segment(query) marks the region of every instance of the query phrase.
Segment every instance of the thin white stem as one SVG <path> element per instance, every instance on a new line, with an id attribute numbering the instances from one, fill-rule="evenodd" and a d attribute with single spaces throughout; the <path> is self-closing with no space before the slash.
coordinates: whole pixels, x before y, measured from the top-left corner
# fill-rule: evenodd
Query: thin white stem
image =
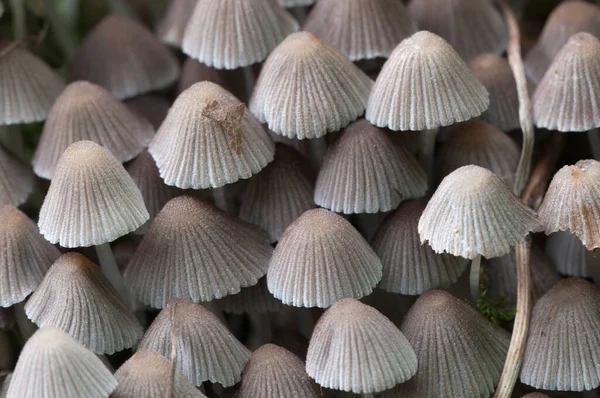
<path id="1" fill-rule="evenodd" d="M 588 138 L 594 159 L 596 160 L 600 160 L 600 131 L 597 129 L 592 129 L 587 132 Z"/>
<path id="2" fill-rule="evenodd" d="M 71 60 L 74 56 L 77 46 L 73 32 L 70 31 L 70 26 L 68 22 L 64 21 L 62 17 L 56 12 L 53 0 L 46 0 L 46 4 L 45 8 L 46 14 L 57 42 L 61 48 L 67 60 Z"/>
<path id="3" fill-rule="evenodd" d="M 251 96 L 254 89 L 256 78 L 255 80 L 255 75 L 253 69 L 253 65 L 248 65 L 250 66 L 243 67 L 242 70 L 243 77 L 244 83 L 244 88 L 247 100 L 248 99 L 249 100 Z"/>
<path id="4" fill-rule="evenodd" d="M 327 145 L 325 137 L 321 137 L 308 140 L 309 146 L 310 161 L 313 166 L 315 170 L 319 170 L 321 166 L 323 160 L 327 149 Z"/>
<path id="5" fill-rule="evenodd" d="M 105 243 L 100 245 L 95 246 L 96 251 L 101 268 L 104 274 L 128 307 L 133 310 L 134 306 L 133 300 L 125 284 L 117 265 L 109 243 Z"/>
<path id="6" fill-rule="evenodd" d="M 18 40 L 26 36 L 27 32 L 26 21 L 25 0 L 10 0 L 10 6 L 12 14 L 13 22 L 13 29 L 14 39 Z"/>
<path id="7" fill-rule="evenodd" d="M 427 175 L 429 187 L 431 189 L 433 185 L 434 165 L 434 159 L 436 140 L 439 130 L 440 129 L 434 129 L 432 130 L 426 130 L 421 132 L 420 145 L 420 153 L 419 160 L 421 165 L 425 171 Z"/>
<path id="8" fill-rule="evenodd" d="M 24 307 L 24 302 L 20 302 L 13 305 L 14 313 L 17 326 L 24 343 L 35 333 L 38 328 L 27 316 Z"/>
<path id="9" fill-rule="evenodd" d="M 306 7 L 302 6 L 298 6 L 300 7 L 294 7 L 290 10 L 295 19 L 297 20 L 301 27 L 304 23 L 306 19 L 307 13 L 306 11 Z"/>
<path id="10" fill-rule="evenodd" d="M 479 297 L 480 287 L 481 260 L 481 256 L 479 255 L 472 260 L 471 264 L 469 282 L 470 280 L 470 287 L 472 299 L 476 303 Z"/>

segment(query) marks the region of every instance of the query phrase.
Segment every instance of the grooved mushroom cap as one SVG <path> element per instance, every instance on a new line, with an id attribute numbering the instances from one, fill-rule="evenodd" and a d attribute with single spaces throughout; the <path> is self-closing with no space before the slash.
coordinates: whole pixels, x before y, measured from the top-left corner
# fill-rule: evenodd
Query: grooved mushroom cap
<path id="1" fill-rule="evenodd" d="M 507 254 L 512 246 L 524 239 L 531 232 L 538 232 L 541 228 L 540 222 L 534 211 L 524 205 L 498 177 L 490 171 L 478 166 L 470 165 L 459 168 L 447 176 L 441 183 L 428 203 L 419 221 L 418 228 L 422 244 L 427 242 L 436 253 L 444 252 L 469 259 L 473 259 L 479 255 L 489 258 L 497 257 Z"/>
<path id="2" fill-rule="evenodd" d="M 188 298 L 194 301 L 206 301 L 238 293 L 242 287 L 254 286 L 266 272 L 272 252 L 266 233 L 259 228 L 241 221 L 218 209 L 209 203 L 190 196 L 179 196 L 168 202 L 152 223 L 130 262 L 124 274 L 125 279 L 132 290 L 142 302 L 156 308 L 163 308 L 171 297 Z"/>
<path id="3" fill-rule="evenodd" d="M 367 106 L 366 119 L 376 126 L 389 128 L 393 130 L 428 130 L 468 120 L 481 114 L 490 106 L 489 93 L 471 72 L 457 53 L 443 38 L 426 31 L 420 31 L 400 43 L 392 53 L 384 65 L 372 89 Z"/>
<path id="4" fill-rule="evenodd" d="M 110 354 L 133 346 L 143 334 L 143 328 L 104 275 L 99 267 L 83 256 L 73 251 L 63 255 L 51 266 L 42 282 L 26 303 L 25 310 L 28 317 L 40 327 L 50 326 L 59 328 L 92 351 L 99 354 Z"/>
<path id="5" fill-rule="evenodd" d="M 260 278 L 257 284 L 252 286 L 242 288 L 240 292 L 236 294 L 226 296 L 216 301 L 217 307 L 222 309 L 226 313 L 240 314 L 249 313 L 279 312 L 282 307 L 282 303 L 278 300 L 274 298 L 267 288 L 266 277 Z"/>
<path id="6" fill-rule="evenodd" d="M 22 302 L 29 294 L 35 290 L 42 281 L 47 270 L 60 255 L 59 250 L 48 242 L 40 235 L 36 224 L 18 209 L 10 205 L 0 204 L 0 307 L 8 307 L 16 303 Z"/>
<path id="7" fill-rule="evenodd" d="M 61 156 L 57 165 L 49 188 L 40 211 L 38 224 L 41 234 L 53 244 L 57 243 L 66 248 L 93 246 L 111 242 L 124 235 L 135 230 L 145 223 L 149 217 L 140 191 L 120 163 L 107 149 L 90 141 L 79 141 L 69 146 Z"/>
<path id="8" fill-rule="evenodd" d="M 139 23 L 121 16 L 109 15 L 100 21 L 86 37 L 69 69 L 69 77 L 70 81 L 81 80 L 87 80 L 104 87 L 116 97 L 120 99 L 128 98 L 165 88 L 177 80 L 180 72 L 177 60 L 162 43 L 158 41 L 148 29 Z"/>
<path id="9" fill-rule="evenodd" d="M 59 329 L 49 327 L 39 329 L 26 343 L 20 355 L 8 388 L 7 397 L 62 397 L 85 398 L 107 398 L 117 386 L 117 381 L 99 358 Z"/>
<path id="10" fill-rule="evenodd" d="M 508 349 L 510 338 L 509 334 L 501 328 L 494 326 L 471 306 L 444 291 L 432 290 L 420 296 L 405 317 L 400 329 L 406 337 L 415 350 L 419 365 L 416 376 L 383 395 L 384 398 L 397 397 L 450 398 L 460 397 L 488 397 L 493 393 L 501 374 Z"/>
<path id="11" fill-rule="evenodd" d="M 251 356 L 251 352 L 238 341 L 218 318 L 207 309 L 188 300 L 176 299 L 171 299 L 165 309 L 161 311 L 144 335 L 138 347 L 138 351 L 149 350 L 157 352 L 168 358 L 171 358 L 171 339 L 175 337 L 177 346 L 176 367 L 181 373 L 198 386 L 207 380 L 213 383 L 219 383 L 225 387 L 229 387 L 239 382 L 244 367 Z"/>
<path id="12" fill-rule="evenodd" d="M 307 374 L 323 387 L 358 393 L 375 393 L 388 389 L 413 377 L 417 371 L 417 360 L 415 352 L 406 338 L 390 320 L 373 308 L 354 299 L 346 299 L 336 303 L 321 316 L 313 332 L 307 355 L 306 366 Z"/>
<path id="13" fill-rule="evenodd" d="M 263 123 L 267 123 L 269 128 L 275 133 L 289 138 L 312 139 L 343 128 L 363 114 L 373 82 L 372 80 L 335 48 L 308 32 L 298 32 L 287 37 L 273 52 L 265 62 L 251 97 L 249 107 L 253 114 Z"/>
<path id="14" fill-rule="evenodd" d="M 126 106 L 115 98 L 101 86 L 85 81 L 78 81 L 69 84 L 54 103 L 46 120 L 41 137 L 32 161 L 35 173 L 40 177 L 51 180 L 60 157 L 67 148 L 75 142 L 86 140 L 92 141 L 106 148 L 122 163 L 132 159 L 146 147 L 154 135 L 154 130 L 151 124 L 130 111 Z"/>
<path id="15" fill-rule="evenodd" d="M 0 50 L 8 50 L 0 59 L 0 87 L 2 87 L 0 98 L 0 125 L 5 125 L 29 123 L 45 120 L 53 103 L 64 87 L 64 83 L 61 77 L 57 74 L 43 61 L 18 44 L 10 50 L 6 47 L 16 44 L 11 42 L 0 41 Z"/>
<path id="16" fill-rule="evenodd" d="M 33 190 L 34 186 L 34 175 L 31 169 L 6 150 L 0 144 L 0 203 L 10 204 L 14 206 L 18 206 L 26 202 Z"/>
<path id="17" fill-rule="evenodd" d="M 593 276 L 592 267 L 600 267 L 600 264 L 594 255 L 592 251 L 588 251 L 582 242 L 578 237 L 567 231 L 559 231 L 549 235 L 546 240 L 545 252 L 557 271 L 561 274 L 573 277 L 591 278 Z"/>
<path id="18" fill-rule="evenodd" d="M 268 268 L 267 283 L 269 291 L 285 304 L 301 307 L 315 307 L 326 308 L 344 298 L 360 298 L 369 294 L 382 277 L 382 263 L 373 250 L 359 233 L 343 217 L 324 209 L 314 209 L 306 212 L 287 228 L 274 251 Z"/>
<path id="19" fill-rule="evenodd" d="M 310 32 L 337 48 L 351 60 L 355 61 L 380 57 L 388 57 L 393 50 L 402 40 L 416 32 L 416 28 L 411 20 L 403 3 L 395 0 L 320 0 L 311 11 L 302 29 Z"/>
<path id="20" fill-rule="evenodd" d="M 600 371 L 597 366 L 600 356 L 600 347 L 594 343 L 600 341 L 600 319 L 597 315 L 600 311 L 600 291 L 595 285 L 582 279 L 564 279 L 559 282 L 537 302 L 533 309 L 529 334 L 520 377 L 523 383 L 545 390 L 580 391 L 595 389 L 600 385 Z"/>
<path id="21" fill-rule="evenodd" d="M 196 4 L 198 0 L 170 0 L 166 10 L 162 16 L 155 29 L 156 34 L 160 41 L 166 44 L 179 48 L 181 47 L 186 26 L 190 18 Z"/>
<path id="22" fill-rule="evenodd" d="M 600 103 L 596 100 L 600 89 L 600 41 L 591 34 L 582 32 L 571 36 L 565 45 L 556 56 L 537 88 L 533 97 L 533 109 L 535 121 L 537 127 L 565 132 L 580 131 L 585 131 L 600 127 Z"/>
<path id="23" fill-rule="evenodd" d="M 298 22 L 286 11 L 277 4 L 276 0 L 198 0 L 195 8 L 187 24 L 183 38 L 182 47 L 184 53 L 205 64 L 220 69 L 235 69 L 263 61 L 267 56 L 285 37 L 299 29 Z"/>
<path id="24" fill-rule="evenodd" d="M 383 130 L 371 125 L 366 120 L 362 119 L 345 128 L 333 144 L 328 148 L 316 182 L 314 199 L 317 205 L 343 214 L 387 212 L 397 208 L 402 200 L 421 197 L 427 192 L 427 176 L 414 156 L 402 147 L 395 145 L 391 137 Z"/>
<path id="25" fill-rule="evenodd" d="M 183 189 L 191 188 L 195 189 L 216 188 L 247 178 L 257 173 L 273 160 L 275 148 L 272 141 L 258 120 L 246 109 L 245 105 L 223 88 L 213 83 L 204 81 L 193 85 L 182 93 L 176 100 L 149 147 L 149 151 L 157 163 L 161 176 L 167 185 L 173 185 Z"/>
<path id="26" fill-rule="evenodd" d="M 171 372 L 171 361 L 158 353 L 151 351 L 140 351 L 131 356 L 115 373 L 115 377 L 119 383 L 117 389 L 111 394 L 111 398 L 150 398 L 168 397 L 168 391 L 172 392 L 172 397 L 181 398 L 206 398 L 206 396 L 178 371 L 175 371 L 174 376 Z M 173 387 L 170 389 L 171 382 L 173 382 Z"/>
<path id="27" fill-rule="evenodd" d="M 568 230 L 582 241 L 589 251 L 600 247 L 600 220 L 598 216 L 600 212 L 600 162 L 593 160 L 581 160 L 574 165 L 562 167 L 554 176 L 550 184 L 543 201 L 538 211 L 545 231 L 547 235 L 554 232 Z"/>

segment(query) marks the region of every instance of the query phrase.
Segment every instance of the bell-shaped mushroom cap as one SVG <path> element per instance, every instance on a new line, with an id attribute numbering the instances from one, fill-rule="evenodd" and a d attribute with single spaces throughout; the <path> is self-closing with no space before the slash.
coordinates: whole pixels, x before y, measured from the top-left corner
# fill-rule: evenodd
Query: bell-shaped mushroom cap
<path id="1" fill-rule="evenodd" d="M 286 8 L 309 6 L 315 3 L 317 1 L 315 0 L 278 0 L 279 5 Z"/>
<path id="2" fill-rule="evenodd" d="M 290 224 L 306 211 L 315 207 L 313 200 L 314 186 L 312 180 L 304 170 L 309 161 L 294 149 L 282 144 L 277 144 L 274 161 L 261 172 L 250 180 L 243 195 L 239 215 L 242 220 L 259 226 L 267 232 L 271 243 L 276 242 Z"/>
<path id="3" fill-rule="evenodd" d="M 32 161 L 35 174 L 43 178 L 51 179 L 59 159 L 65 150 L 73 143 L 84 140 L 92 141 L 107 148 L 121 163 L 133 158 L 147 146 L 154 134 L 154 130 L 151 124 L 130 111 L 126 106 L 115 98 L 102 87 L 86 81 L 77 81 L 69 84 L 57 99 L 53 105 L 44 126 L 41 138 Z"/>
<path id="4" fill-rule="evenodd" d="M 557 271 L 561 274 L 573 277 L 591 278 L 593 276 L 592 267 L 600 267 L 600 264 L 591 251 L 588 251 L 579 238 L 567 231 L 559 231 L 549 235 L 546 240 L 545 252 Z"/>
<path id="5" fill-rule="evenodd" d="M 290 138 L 309 139 L 321 137 L 327 133 L 339 130 L 358 118 L 364 111 L 372 85 L 372 80 L 335 48 L 308 32 L 299 32 L 289 36 L 272 53 L 264 64 L 250 101 L 250 109 L 262 123 L 266 123 L 273 132 Z"/>
<path id="6" fill-rule="evenodd" d="M 554 176 L 550 184 L 543 201 L 538 211 L 546 233 L 548 235 L 554 232 L 568 230 L 582 241 L 589 251 L 600 247 L 600 220 L 597 216 L 600 212 L 600 162 L 593 160 L 581 160 L 574 165 L 562 167 Z"/>
<path id="7" fill-rule="evenodd" d="M 600 347 L 594 343 L 600 341 L 600 319 L 597 315 L 600 311 L 600 290 L 595 285 L 582 279 L 563 279 L 536 303 L 533 310 L 527 344 L 520 376 L 522 383 L 545 390 L 580 391 L 595 389 L 600 385 L 600 372 L 598 365 L 600 358 Z"/>
<path id="8" fill-rule="evenodd" d="M 197 2 L 197 0 L 170 0 L 166 10 L 162 16 L 155 29 L 156 34 L 159 40 L 168 45 L 176 47 L 181 47 L 186 26 Z"/>
<path id="9" fill-rule="evenodd" d="M 27 316 L 40 327 L 50 326 L 61 329 L 92 351 L 99 354 L 110 354 L 133 346 L 143 334 L 143 329 L 133 314 L 127 307 L 97 265 L 78 253 L 71 252 L 63 255 L 51 266 L 42 282 L 27 302 L 25 309 Z"/>
<path id="10" fill-rule="evenodd" d="M 141 193 L 131 178 L 120 163 L 107 149 L 90 141 L 79 141 L 69 146 L 60 158 L 54 173 L 51 184 L 41 209 L 38 224 L 40 231 L 45 238 L 53 244 L 57 243 L 66 248 L 93 246 L 113 241 L 143 225 L 149 218 Z"/>
<path id="11" fill-rule="evenodd" d="M 344 298 L 360 298 L 369 294 L 382 277 L 382 263 L 373 250 L 359 233 L 348 221 L 333 212 L 323 209 L 314 209 L 306 212 L 287 228 L 274 251 L 268 268 L 267 281 L 269 291 L 285 304 L 301 307 L 315 307 L 326 308 Z"/>
<path id="12" fill-rule="evenodd" d="M 116 371 L 114 376 L 119 383 L 117 389 L 111 394 L 111 398 L 153 398 L 167 397 L 170 390 L 173 398 L 205 398 L 206 396 L 178 371 L 172 374 L 171 369 L 171 362 L 166 358 L 160 354 L 152 351 L 141 351 L 136 353 L 128 360 Z M 171 390 L 171 383 L 174 383 Z"/>
<path id="13" fill-rule="evenodd" d="M 322 207 L 345 214 L 386 212 L 397 208 L 402 200 L 424 196 L 427 190 L 427 177 L 414 156 L 404 148 L 396 146 L 387 132 L 370 124 L 367 120 L 362 119 L 347 127 L 327 150 L 315 187 L 315 203 Z"/>
<path id="14" fill-rule="evenodd" d="M 556 55 L 567 42 L 571 36 L 579 32 L 588 32 L 592 34 L 596 37 L 600 37 L 600 8 L 595 4 L 585 1 L 575 0 L 573 1 L 563 1 L 555 8 L 546 21 L 544 28 L 536 44 L 526 55 L 524 62 L 526 71 L 529 78 L 536 84 L 542 79 Z"/>
<path id="15" fill-rule="evenodd" d="M 512 246 L 524 239 L 531 232 L 541 231 L 540 221 L 534 211 L 524 205 L 498 177 L 490 171 L 479 166 L 469 165 L 457 169 L 444 179 L 428 203 L 419 221 L 418 228 L 422 244 L 426 242 L 438 253 L 444 252 L 469 259 L 473 259 L 479 255 L 489 258 L 497 257 L 507 254 Z"/>
<path id="16" fill-rule="evenodd" d="M 2 89 L 0 97 L 0 125 L 18 124 L 35 122 L 45 120 L 53 103 L 60 93 L 64 86 L 63 80 L 47 65 L 40 59 L 16 43 L 1 41 L 0 50 L 7 52 L 0 57 L 0 85 Z M 16 46 L 9 50 L 8 46 Z"/>
<path id="17" fill-rule="evenodd" d="M 236 339 L 214 314 L 202 306 L 188 300 L 176 299 L 171 299 L 165 309 L 160 312 L 143 337 L 138 347 L 138 351 L 149 350 L 157 352 L 168 358 L 171 358 L 171 339 L 175 337 L 177 346 L 176 365 L 180 372 L 198 386 L 208 379 L 213 383 L 219 383 L 226 387 L 236 384 L 240 379 L 243 368 L 251 356 L 251 352 Z"/>
<path id="18" fill-rule="evenodd" d="M 351 60 L 355 61 L 380 57 L 388 57 L 396 46 L 404 39 L 416 32 L 416 28 L 411 20 L 403 3 L 395 0 L 375 0 L 371 1 L 357 0 L 319 0 L 312 10 L 302 29 L 310 32 L 337 48 Z"/>
<path id="19" fill-rule="evenodd" d="M 490 106 L 487 111 L 481 115 L 481 119 L 486 121 L 497 127 L 503 131 L 509 131 L 520 127 L 519 112 L 519 104 L 517 88 L 513 73 L 507 59 L 495 54 L 487 53 L 478 56 L 469 63 L 469 67 L 472 72 L 488 91 L 490 96 Z"/>
<path id="20" fill-rule="evenodd" d="M 491 124 L 478 120 L 472 120 L 452 127 L 436 157 L 436 163 L 437 171 L 441 179 L 460 167 L 473 164 L 488 169 L 502 179 L 509 187 L 513 186 L 514 179 L 520 158 L 520 150 L 517 144 L 507 135 Z"/>
<path id="21" fill-rule="evenodd" d="M 34 187 L 34 175 L 31 169 L 11 154 L 0 145 L 0 203 L 6 203 L 18 206 L 24 203 L 32 192 Z"/>
<path id="22" fill-rule="evenodd" d="M 130 287 L 142 302 L 156 308 L 163 308 L 171 297 L 188 298 L 194 301 L 207 301 L 240 292 L 240 288 L 254 285 L 266 274 L 272 250 L 265 232 L 254 226 L 241 221 L 216 208 L 209 203 L 190 196 L 179 196 L 168 202 L 150 226 L 126 270 L 124 275 Z"/>
<path id="23" fill-rule="evenodd" d="M 236 294 L 226 296 L 216 301 L 218 305 L 224 312 L 236 314 L 253 313 L 278 312 L 282 308 L 282 303 L 278 300 L 274 298 L 267 288 L 266 277 L 262 277 L 257 284 L 249 287 L 242 288 L 240 292 Z"/>
<path id="24" fill-rule="evenodd" d="M 250 113 L 246 111 L 245 105 L 223 88 L 213 83 L 204 81 L 193 85 L 178 97 L 149 147 L 149 151 L 157 163 L 161 176 L 167 185 L 173 185 L 183 189 L 191 188 L 195 189 L 216 188 L 250 177 L 266 166 L 274 158 L 274 144 L 258 120 Z"/>
<path id="25" fill-rule="evenodd" d="M 166 116 L 170 107 L 170 102 L 166 97 L 156 94 L 146 94 L 126 100 L 125 105 L 137 115 L 143 117 L 151 123 L 155 130 L 159 128 Z"/>
<path id="26" fill-rule="evenodd" d="M 448 41 L 464 60 L 469 61 L 480 54 L 489 52 L 499 54 L 505 50 L 508 42 L 508 30 L 501 15 L 490 0 L 412 0 L 409 4 L 408 9 L 411 17 L 420 29 L 431 31 Z"/>
<path id="27" fill-rule="evenodd" d="M 81 345 L 59 329 L 51 328 L 40 328 L 26 343 L 20 355 L 10 382 L 7 397 L 62 397 L 85 398 L 107 398 L 117 386 L 117 381 L 97 356 Z"/>
<path id="28" fill-rule="evenodd" d="M 237 387 L 233 397 L 238 398 L 272 398 L 289 397 L 316 398 L 320 396 L 317 392 L 316 387 L 306 373 L 304 362 L 290 351 L 273 344 L 267 344 L 258 348 L 252 355 L 243 372 L 241 381 Z"/>
<path id="29" fill-rule="evenodd" d="M 129 98 L 164 88 L 176 81 L 179 75 L 179 68 L 176 58 L 144 26 L 139 23 L 121 16 L 109 15 L 94 27 L 81 46 L 69 70 L 70 81 L 81 80 L 86 80 L 103 86 L 116 97 L 120 99 Z"/>
<path id="30" fill-rule="evenodd" d="M 417 359 L 415 352 L 406 338 L 390 320 L 373 308 L 354 299 L 345 299 L 335 304 L 323 314 L 316 326 L 312 335 L 307 355 L 306 368 L 308 375 L 323 387 L 358 393 L 376 393 L 390 388 L 411 378 L 417 372 Z"/>
<path id="31" fill-rule="evenodd" d="M 426 31 L 420 31 L 399 44 L 384 65 L 372 89 L 367 106 L 366 117 L 371 123 L 380 127 L 387 127 L 393 130 L 410 130 L 417 131 L 437 128 L 468 120 L 480 115 L 490 106 L 489 95 L 486 89 L 476 78 L 453 48 L 439 36 Z"/>
<path id="32" fill-rule="evenodd" d="M 508 349 L 510 338 L 508 333 L 492 324 L 467 303 L 456 298 L 444 291 L 432 290 L 420 296 L 405 317 L 401 329 L 416 352 L 419 366 L 415 377 L 384 395 L 384 397 L 420 397 L 424 398 L 487 397 L 493 393 L 500 376 Z"/>
<path id="33" fill-rule="evenodd" d="M 18 209 L 10 205 L 0 204 L 0 307 L 7 307 L 23 301 L 30 293 L 34 291 L 43 279 L 45 274 L 54 261 L 60 256 L 59 250 L 48 242 L 40 235 L 36 224 Z"/>
<path id="34" fill-rule="evenodd" d="M 418 295 L 430 289 L 446 287 L 457 281 L 466 268 L 467 262 L 463 259 L 445 254 L 437 254 L 427 245 L 421 245 L 417 228 L 419 219 L 426 205 L 425 200 L 407 202 L 401 205 L 399 209 L 392 213 L 379 228 L 372 242 L 372 247 L 381 259 L 383 264 L 383 277 L 377 287 L 392 293 L 399 293 L 407 295 Z"/>
<path id="35" fill-rule="evenodd" d="M 591 34 L 582 32 L 572 36 L 557 55 L 536 90 L 533 99 L 533 109 L 536 127 L 566 132 L 577 131 L 586 131 L 600 126 L 600 104 L 596 100 L 600 86 L 600 41 Z"/>

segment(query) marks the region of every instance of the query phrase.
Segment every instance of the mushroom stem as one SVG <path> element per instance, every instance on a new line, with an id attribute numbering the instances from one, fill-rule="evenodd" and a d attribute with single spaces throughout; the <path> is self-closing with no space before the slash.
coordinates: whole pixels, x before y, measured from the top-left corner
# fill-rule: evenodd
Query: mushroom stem
<path id="1" fill-rule="evenodd" d="M 250 98 L 254 89 L 254 86 L 256 81 L 252 65 L 248 65 L 250 66 L 243 67 L 242 70 L 243 77 L 244 83 L 244 88 L 246 95 L 247 99 L 251 99 Z"/>
<path id="2" fill-rule="evenodd" d="M 420 153 L 419 160 L 421 164 L 427 175 L 428 183 L 430 187 L 432 187 L 433 177 L 433 165 L 435 148 L 436 140 L 439 129 L 438 128 L 431 130 L 426 130 L 421 132 L 420 149 Z"/>
<path id="3" fill-rule="evenodd" d="M 272 327 L 269 315 L 255 312 L 249 312 L 248 315 L 251 326 L 251 330 L 246 344 L 248 348 L 252 351 L 256 350 L 260 346 L 270 341 L 272 336 Z"/>
<path id="4" fill-rule="evenodd" d="M 229 214 L 235 215 L 235 206 L 233 202 L 227 195 L 225 186 L 217 188 L 213 188 L 212 191 L 214 203 L 219 209 L 223 210 Z"/>
<path id="5" fill-rule="evenodd" d="M 120 296 L 129 309 L 133 309 L 134 307 L 131 295 L 130 294 L 124 283 L 123 278 L 118 268 L 109 243 L 105 243 L 100 245 L 95 246 L 96 251 L 101 268 L 104 274 Z"/>
<path id="6" fill-rule="evenodd" d="M 20 302 L 13 305 L 14 313 L 17 326 L 23 341 L 21 342 L 25 343 L 35 332 L 38 328 L 27 316 L 24 307 L 24 302 Z"/>
<path id="7" fill-rule="evenodd" d="M 477 301 L 479 297 L 480 284 L 481 260 L 481 255 L 479 255 L 473 259 L 471 263 L 470 274 L 470 285 L 471 295 L 474 302 L 478 302 Z"/>
<path id="8" fill-rule="evenodd" d="M 67 60 L 71 60 L 75 54 L 77 48 L 77 44 L 74 39 L 74 35 L 70 30 L 70 25 L 59 16 L 56 11 L 52 0 L 46 0 L 45 8 L 46 14 L 55 36 L 57 42 L 62 49 Z"/>
<path id="9" fill-rule="evenodd" d="M 306 7 L 302 6 L 297 6 L 299 7 L 294 7 L 290 9 L 291 12 L 295 19 L 299 22 L 300 26 L 304 25 L 304 23 L 306 19 L 307 14 L 306 13 Z"/>
<path id="10" fill-rule="evenodd" d="M 10 6 L 12 14 L 13 22 L 13 29 L 14 39 L 18 40 L 26 36 L 27 30 L 26 23 L 25 4 L 25 0 L 10 0 Z"/>
<path id="11" fill-rule="evenodd" d="M 587 132 L 588 137 L 590 144 L 593 156 L 594 159 L 599 160 L 600 160 L 600 131 L 597 129 L 592 129 Z"/>
<path id="12" fill-rule="evenodd" d="M 316 138 L 308 140 L 309 146 L 310 162 L 314 169 L 316 170 L 320 169 L 327 147 L 325 137 Z"/>
<path id="13" fill-rule="evenodd" d="M 112 13 L 127 17 L 132 20 L 136 21 L 140 20 L 138 16 L 127 3 L 126 1 L 122 0 L 107 0 Z"/>

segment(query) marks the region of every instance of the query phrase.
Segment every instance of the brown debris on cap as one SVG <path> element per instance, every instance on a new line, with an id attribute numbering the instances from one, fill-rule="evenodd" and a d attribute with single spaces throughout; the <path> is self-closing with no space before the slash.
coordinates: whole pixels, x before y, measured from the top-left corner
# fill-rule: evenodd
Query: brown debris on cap
<path id="1" fill-rule="evenodd" d="M 384 65 L 372 89 L 367 106 L 366 117 L 372 124 L 394 130 L 429 130 L 468 120 L 481 114 L 489 107 L 490 101 L 488 92 L 472 73 L 454 49 L 441 37 L 426 31 L 420 31 L 403 41 L 397 46 Z"/>
<path id="2" fill-rule="evenodd" d="M 373 308 L 354 299 L 346 299 L 336 303 L 321 316 L 312 335 L 307 355 L 306 368 L 308 375 L 323 387 L 358 393 L 376 393 L 388 389 L 413 377 L 417 371 L 417 359 L 415 352 L 406 338 L 391 321 Z"/>
<path id="3" fill-rule="evenodd" d="M 148 121 L 139 117 L 131 111 L 102 87 L 86 81 L 78 81 L 69 84 L 54 103 L 44 125 L 41 137 L 32 161 L 34 172 L 40 177 L 51 180 L 57 164 L 64 151 L 73 143 L 84 140 L 89 140 L 105 147 L 122 163 L 132 159 L 136 156 L 148 145 L 154 134 L 154 129 Z"/>
<path id="4" fill-rule="evenodd" d="M 435 252 L 451 254 L 469 259 L 473 259 L 479 255 L 489 258 L 497 257 L 507 254 L 512 246 L 524 239 L 531 232 L 538 232 L 541 228 L 540 221 L 534 211 L 522 204 L 502 180 L 490 171 L 478 166 L 470 165 L 459 168 L 447 176 L 438 187 L 419 220 L 418 228 L 422 244 L 427 242 Z"/>
<path id="5" fill-rule="evenodd" d="M 600 371 L 597 364 L 600 357 L 600 347 L 593 342 L 600 341 L 600 319 L 597 315 L 600 311 L 600 290 L 595 285 L 582 279 L 564 279 L 559 282 L 544 296 L 536 304 L 533 309 L 530 328 L 520 378 L 523 383 L 543 390 L 580 391 L 595 389 L 600 385 Z"/>
<path id="6" fill-rule="evenodd" d="M 14 206 L 18 206 L 26 202 L 28 198 L 33 191 L 35 182 L 33 172 L 28 166 L 24 164 L 0 145 L 0 203 L 6 203 Z"/>
<path id="7" fill-rule="evenodd" d="M 560 274 L 573 277 L 591 278 L 593 276 L 592 267 L 600 267 L 600 263 L 594 255 L 593 251 L 588 251 L 585 246 L 579 238 L 568 231 L 559 231 L 549 235 L 546 240 L 545 252 L 556 269 Z"/>
<path id="8" fill-rule="evenodd" d="M 267 280 L 269 291 L 285 304 L 301 307 L 315 307 L 326 308 L 344 298 L 360 298 L 369 294 L 382 277 L 382 263 L 373 250 L 355 228 L 343 217 L 324 209 L 308 210 L 286 229 L 273 253 L 268 269 Z"/>
<path id="9" fill-rule="evenodd" d="M 69 146 L 59 160 L 49 189 L 41 209 L 38 224 L 40 231 L 48 241 L 68 248 L 93 246 L 111 242 L 143 225 L 149 218 L 141 193 L 131 178 L 117 159 L 106 149 L 90 141 L 79 141 Z"/>
<path id="10" fill-rule="evenodd" d="M 198 0 L 170 0 L 166 10 L 163 14 L 155 29 L 156 35 L 163 43 L 179 48 L 181 47 L 186 26 L 191 16 L 195 6 Z"/>
<path id="11" fill-rule="evenodd" d="M 150 226 L 126 270 L 124 276 L 129 286 L 142 302 L 156 308 L 163 308 L 171 297 L 188 298 L 194 301 L 206 301 L 238 293 L 242 287 L 254 286 L 266 272 L 272 252 L 266 233 L 259 228 L 241 221 L 216 208 L 209 203 L 190 196 L 180 196 L 173 199 L 166 204 Z"/>
<path id="12" fill-rule="evenodd" d="M 149 151 L 157 163 L 161 176 L 167 185 L 173 185 L 183 189 L 191 188 L 195 189 L 216 188 L 250 177 L 265 167 L 274 158 L 274 144 L 258 120 L 246 109 L 245 105 L 223 88 L 213 83 L 204 81 L 193 85 L 178 97 L 149 147 Z"/>
<path id="13" fill-rule="evenodd" d="M 393 0 L 374 0 L 370 1 L 358 0 L 320 0 L 312 9 L 302 29 L 310 32 L 337 48 L 351 60 L 355 61 L 380 57 L 388 57 L 396 46 L 402 40 L 416 32 L 416 28 L 409 16 L 405 6 L 402 2 Z"/>
<path id="14" fill-rule="evenodd" d="M 262 123 L 266 123 L 273 132 L 290 138 L 311 139 L 320 137 L 343 128 L 363 114 L 373 82 L 372 80 L 335 48 L 308 32 L 298 32 L 287 37 L 273 52 L 264 64 L 251 98 L 249 107 L 252 112 Z"/>
<path id="15" fill-rule="evenodd" d="M 156 131 L 160 127 L 166 116 L 170 107 L 170 102 L 166 97 L 156 94 L 144 94 L 124 101 L 128 108 L 137 115 L 142 117 L 150 122 Z"/>
<path id="16" fill-rule="evenodd" d="M 120 99 L 130 98 L 135 96 L 164 88 L 175 82 L 180 74 L 178 63 L 176 59 L 163 44 L 157 40 L 148 29 L 139 23 L 121 16 L 109 15 L 97 24 L 82 43 L 69 71 L 69 77 L 71 81 L 86 80 L 104 87 L 116 97 Z"/>
<path id="17" fill-rule="evenodd" d="M 238 341 L 215 315 L 205 308 L 188 300 L 176 299 L 171 299 L 165 309 L 161 311 L 144 335 L 138 347 L 138 351 L 149 350 L 157 352 L 168 358 L 171 357 L 172 336 L 176 339 L 177 348 L 176 363 L 177 369 L 197 386 L 208 380 L 213 383 L 219 383 L 224 387 L 229 387 L 239 382 L 244 367 L 251 356 L 251 352 Z"/>
<path id="18" fill-rule="evenodd" d="M 549 186 L 538 212 L 546 233 L 548 235 L 554 232 L 568 230 L 579 238 L 589 250 L 600 248 L 600 206 L 600 162 L 593 160 L 581 160 L 574 165 L 561 168 L 554 176 Z"/>

